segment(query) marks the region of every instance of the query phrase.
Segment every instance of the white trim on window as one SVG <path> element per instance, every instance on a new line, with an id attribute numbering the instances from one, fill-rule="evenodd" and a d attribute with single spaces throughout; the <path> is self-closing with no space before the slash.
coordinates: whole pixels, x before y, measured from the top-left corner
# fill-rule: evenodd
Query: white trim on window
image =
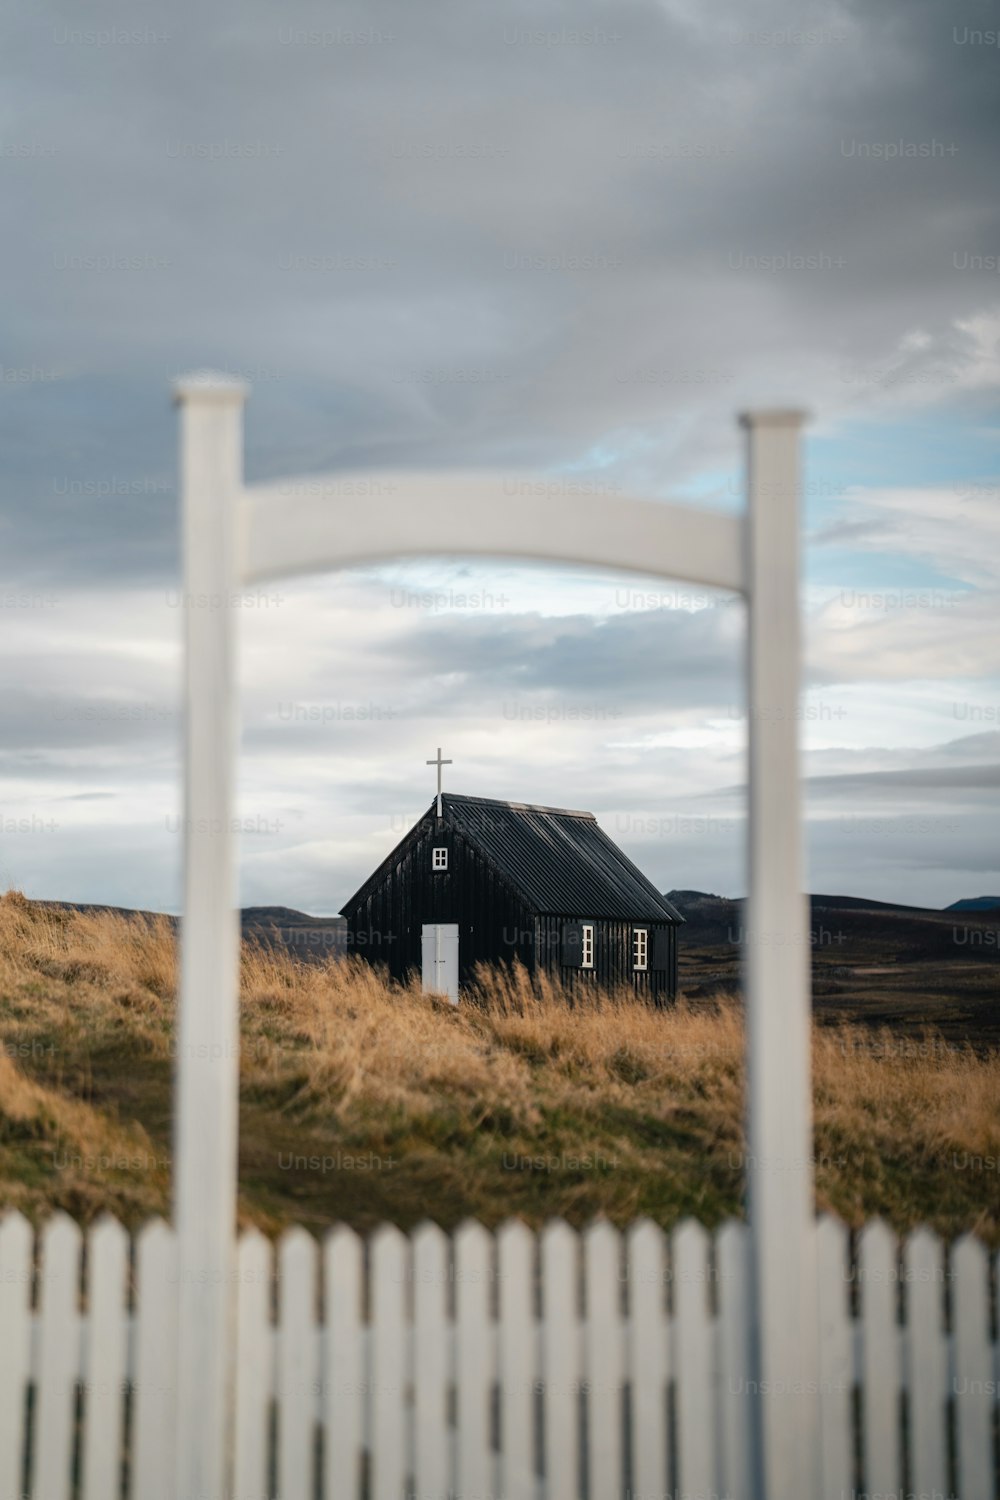
<path id="1" fill-rule="evenodd" d="M 594 966 L 594 924 L 581 924 L 581 968 L 592 969 Z"/>
<path id="2" fill-rule="evenodd" d="M 648 946 L 649 932 L 647 928 L 635 927 L 633 931 L 633 969 L 637 971 L 646 971 L 648 967 Z"/>
<path id="3" fill-rule="evenodd" d="M 448 850 L 446 846 L 435 846 L 432 852 L 432 870 L 439 871 L 447 870 L 448 866 Z"/>

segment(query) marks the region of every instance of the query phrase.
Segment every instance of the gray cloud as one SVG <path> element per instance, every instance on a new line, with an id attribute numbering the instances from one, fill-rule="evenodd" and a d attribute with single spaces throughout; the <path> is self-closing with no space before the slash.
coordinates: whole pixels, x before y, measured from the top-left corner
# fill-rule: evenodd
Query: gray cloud
<path id="1" fill-rule="evenodd" d="M 58 595 L 57 604 L 5 610 L 3 792 L 7 815 L 62 818 L 59 831 L 18 835 L 7 866 L 39 895 L 175 902 L 179 755 L 179 611 L 163 607 L 178 574 L 175 427 L 166 385 L 178 370 L 210 364 L 248 376 L 247 465 L 251 479 L 336 468 L 453 465 L 552 466 L 660 496 L 685 489 L 734 509 L 738 407 L 792 399 L 819 413 L 810 471 L 818 484 L 837 468 L 831 439 L 857 419 L 957 409 L 968 422 L 995 406 L 998 285 L 973 259 L 997 253 L 995 51 L 960 38 L 989 18 L 972 0 L 944 11 L 929 0 L 838 3 L 807 19 L 787 0 L 756 6 L 585 0 L 577 7 L 443 0 L 429 11 L 399 0 L 228 4 L 205 13 L 154 6 L 124 23 L 119 7 L 44 0 L 9 26 L 3 67 L 12 111 L 1 142 L 11 302 L 0 386 L 0 530 L 9 585 Z M 463 788 L 661 820 L 619 834 L 660 883 L 735 888 L 741 877 L 739 797 L 745 727 L 731 711 L 741 702 L 742 610 L 721 600 L 699 610 L 565 601 L 579 580 L 552 572 L 551 588 L 479 616 L 388 609 L 383 575 L 360 575 L 296 593 L 245 632 L 243 799 L 249 813 L 284 825 L 245 842 L 246 894 L 331 911 L 393 841 L 394 822 L 424 810 L 420 762 L 447 732 Z M 885 557 L 947 573 L 968 596 L 941 611 L 867 611 L 828 597 L 810 603 L 810 682 L 845 719 L 808 726 L 813 810 L 960 808 L 934 837 L 934 858 L 821 816 L 812 834 L 822 885 L 849 888 L 864 846 L 871 894 L 897 896 L 902 879 L 949 900 L 989 865 L 988 799 L 989 745 L 949 741 L 964 706 L 990 725 L 997 706 L 995 501 L 892 489 L 845 496 L 840 472 L 810 540 L 810 559 L 843 555 L 846 586 Z M 483 571 L 427 566 L 442 579 L 483 581 Z M 685 824 L 708 809 L 726 826 Z"/>
<path id="2" fill-rule="evenodd" d="M 731 413 L 741 402 L 793 395 L 831 417 L 872 399 L 843 382 L 840 365 L 885 360 L 916 326 L 938 346 L 997 293 L 987 279 L 950 270 L 952 252 L 995 250 L 999 219 L 990 185 L 997 133 L 989 49 L 955 43 L 952 32 L 984 20 L 976 5 L 837 5 L 808 20 L 785 0 L 755 9 L 590 1 L 577 8 L 442 3 L 429 13 L 404 4 L 251 4 L 198 17 L 154 7 L 134 29 L 154 39 L 100 46 L 73 38 L 122 25 L 116 6 L 90 13 L 48 0 L 15 26 L 7 57 L 19 126 L 9 143 L 37 154 L 7 159 L 8 264 L 21 289 L 9 321 L 10 363 L 55 374 L 4 389 L 0 425 L 9 462 L 4 486 L 22 549 L 40 574 L 127 576 L 175 568 L 171 491 L 70 505 L 51 489 L 65 480 L 171 484 L 173 433 L 165 380 L 181 367 L 215 363 L 257 376 L 248 434 L 250 470 L 264 475 L 340 463 L 559 463 L 610 443 L 627 478 L 653 484 L 734 455 Z M 943 145 L 945 157 L 875 161 L 845 152 L 895 142 Z M 746 259 L 792 252 L 845 260 L 803 272 L 747 269 Z M 593 34 L 591 44 L 555 41 L 565 28 Z M 128 257 L 135 269 L 95 268 Z"/>
<path id="3" fill-rule="evenodd" d="M 895 790 L 906 794 L 918 792 L 965 794 L 969 792 L 978 793 L 1000 787 L 1000 765 L 975 765 L 944 768 L 938 767 L 923 767 L 896 771 L 874 772 L 836 777 L 813 777 L 808 780 L 808 792 L 813 797 L 833 796 L 874 797 L 881 798 Z"/>

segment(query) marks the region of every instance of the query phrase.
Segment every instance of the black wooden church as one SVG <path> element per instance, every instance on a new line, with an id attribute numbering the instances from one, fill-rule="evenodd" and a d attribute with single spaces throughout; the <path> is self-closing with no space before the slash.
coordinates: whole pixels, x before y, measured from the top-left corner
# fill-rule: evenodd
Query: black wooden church
<path id="1" fill-rule="evenodd" d="M 677 929 L 683 918 L 602 830 L 593 814 L 439 792 L 434 804 L 343 907 L 349 950 L 383 965 L 399 980 L 417 970 L 426 989 L 448 994 L 457 1001 L 460 987 L 471 980 L 476 963 L 522 963 L 530 972 L 545 968 L 569 982 L 610 986 L 629 984 L 658 1005 L 675 998 L 677 981 Z"/>

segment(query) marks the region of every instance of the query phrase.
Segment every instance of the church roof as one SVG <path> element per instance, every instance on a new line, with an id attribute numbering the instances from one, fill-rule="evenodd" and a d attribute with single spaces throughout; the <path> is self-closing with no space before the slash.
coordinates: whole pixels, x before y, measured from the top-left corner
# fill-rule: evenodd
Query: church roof
<path id="1" fill-rule="evenodd" d="M 539 915 L 570 915 L 609 919 L 683 922 L 683 917 L 603 831 L 592 813 L 444 793 L 442 799 L 443 820 L 474 844 Z M 435 816 L 433 803 L 427 817 Z"/>

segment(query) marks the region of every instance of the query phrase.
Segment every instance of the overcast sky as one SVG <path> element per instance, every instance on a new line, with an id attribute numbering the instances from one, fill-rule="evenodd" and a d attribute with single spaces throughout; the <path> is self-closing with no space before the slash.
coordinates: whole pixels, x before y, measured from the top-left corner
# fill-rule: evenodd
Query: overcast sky
<path id="1" fill-rule="evenodd" d="M 804 580 L 808 651 L 803 720 L 810 888 L 935 906 L 1000 890 L 1000 240 L 996 186 L 999 56 L 996 7 L 903 0 L 845 5 L 646 3 L 407 3 L 88 7 L 40 1 L 6 24 L 0 141 L 8 293 L 0 381 L 4 720 L 1 879 L 34 896 L 177 909 L 179 898 L 179 573 L 171 376 L 206 365 L 246 375 L 248 478 L 400 466 L 532 468 L 560 483 L 740 508 L 738 409 L 777 403 L 808 407 Z M 660 887 L 744 892 L 745 724 L 742 707 L 743 610 L 736 600 L 684 586 L 570 570 L 443 560 L 299 581 L 249 595 L 243 636 L 242 899 L 332 914 L 428 805 L 435 783 L 424 761 L 443 745 L 454 791 L 590 809 Z"/>

